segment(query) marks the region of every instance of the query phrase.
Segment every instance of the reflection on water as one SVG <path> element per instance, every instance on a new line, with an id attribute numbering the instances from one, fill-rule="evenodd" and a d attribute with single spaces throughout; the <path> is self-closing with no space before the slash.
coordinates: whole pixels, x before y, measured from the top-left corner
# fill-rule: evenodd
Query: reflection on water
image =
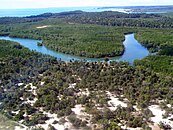
<path id="1" fill-rule="evenodd" d="M 104 58 L 88 58 L 71 55 L 66 54 L 58 52 L 52 51 L 54 50 L 49 49 L 44 46 L 37 46 L 37 42 L 42 42 L 38 40 L 28 39 L 17 38 L 13 38 L 6 36 L 0 36 L 0 39 L 8 40 L 20 43 L 22 45 L 25 47 L 29 48 L 31 50 L 35 50 L 37 52 L 41 52 L 41 53 L 56 57 L 57 59 L 61 59 L 63 61 L 69 61 L 73 59 L 74 60 L 85 60 L 90 62 L 99 61 L 103 61 L 106 59 Z M 135 59 L 141 59 L 149 55 L 149 51 L 144 47 L 134 38 L 134 34 L 128 34 L 126 35 L 125 36 L 125 41 L 123 43 L 125 47 L 125 51 L 123 55 L 122 56 L 114 57 L 110 58 L 111 61 L 128 61 L 131 65 Z"/>

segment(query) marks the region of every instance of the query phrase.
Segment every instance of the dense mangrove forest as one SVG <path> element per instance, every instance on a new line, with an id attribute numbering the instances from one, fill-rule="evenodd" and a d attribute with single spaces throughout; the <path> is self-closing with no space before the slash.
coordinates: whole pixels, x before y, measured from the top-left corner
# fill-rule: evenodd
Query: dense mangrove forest
<path id="1" fill-rule="evenodd" d="M 79 11 L 59 13 L 56 14 L 48 13 L 36 16 L 25 17 L 21 18 L 13 17 L 0 18 L 0 35 L 13 37 L 37 39 L 42 40 L 40 44 L 59 52 L 86 57 L 112 57 L 122 55 L 124 52 L 123 40 L 124 42 L 124 34 L 134 33 L 136 38 L 141 44 L 149 49 L 152 54 L 143 59 L 135 61 L 134 65 L 130 65 L 126 62 L 117 62 L 113 61 L 107 62 L 89 62 L 79 61 L 63 62 L 53 57 L 32 51 L 12 41 L 0 40 L 0 112 L 13 121 L 20 122 L 28 128 L 35 130 L 40 130 L 48 128 L 54 130 L 59 128 L 70 129 L 76 129 L 115 130 L 133 128 L 140 128 L 146 130 L 150 130 L 156 126 L 162 129 L 172 129 L 173 111 L 173 93 L 172 89 L 173 85 L 173 28 L 173 19 L 169 15 L 149 14 L 127 14 L 115 12 L 106 12 L 90 13 Z M 157 115 L 153 112 L 158 109 L 161 115 L 157 123 Z"/>

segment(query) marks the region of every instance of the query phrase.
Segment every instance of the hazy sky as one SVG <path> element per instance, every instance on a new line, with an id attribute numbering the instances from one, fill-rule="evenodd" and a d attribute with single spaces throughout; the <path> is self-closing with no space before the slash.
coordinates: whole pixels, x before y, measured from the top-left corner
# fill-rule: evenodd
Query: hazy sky
<path id="1" fill-rule="evenodd" d="M 141 5 L 173 5 L 173 0 L 0 0 L 0 9 L 21 8 L 39 8 L 56 7 L 70 7 L 87 6 L 124 6 Z"/>

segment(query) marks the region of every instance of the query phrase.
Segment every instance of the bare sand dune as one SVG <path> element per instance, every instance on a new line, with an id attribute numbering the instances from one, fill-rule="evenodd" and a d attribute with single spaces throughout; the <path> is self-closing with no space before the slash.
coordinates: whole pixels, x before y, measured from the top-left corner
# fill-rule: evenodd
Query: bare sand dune
<path id="1" fill-rule="evenodd" d="M 35 27 L 38 29 L 40 29 L 50 27 L 50 25 L 43 25 L 45 26 L 41 26 Z"/>

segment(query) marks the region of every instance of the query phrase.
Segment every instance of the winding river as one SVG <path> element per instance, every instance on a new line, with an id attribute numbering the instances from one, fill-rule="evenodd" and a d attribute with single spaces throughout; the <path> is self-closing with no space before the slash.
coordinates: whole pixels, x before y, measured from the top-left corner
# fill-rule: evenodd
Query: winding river
<path id="1" fill-rule="evenodd" d="M 0 36 L 0 39 L 13 41 L 16 42 L 20 43 L 20 45 L 23 45 L 25 47 L 40 53 L 45 54 L 56 57 L 56 58 L 61 60 L 64 61 L 69 61 L 73 59 L 74 60 L 85 60 L 90 62 L 99 61 L 103 61 L 106 59 L 104 58 L 90 58 L 82 57 L 71 55 L 66 54 L 54 51 L 44 46 L 37 46 L 37 42 L 42 42 L 38 40 L 28 39 L 18 38 L 14 38 L 6 36 Z M 109 58 L 112 61 L 126 61 L 130 63 L 131 64 L 133 64 L 134 60 L 139 59 L 141 59 L 149 55 L 149 51 L 144 47 L 134 38 L 134 34 L 128 34 L 126 35 L 125 36 L 125 41 L 123 43 L 125 47 L 125 51 L 123 55 L 121 56 L 120 56 Z"/>

